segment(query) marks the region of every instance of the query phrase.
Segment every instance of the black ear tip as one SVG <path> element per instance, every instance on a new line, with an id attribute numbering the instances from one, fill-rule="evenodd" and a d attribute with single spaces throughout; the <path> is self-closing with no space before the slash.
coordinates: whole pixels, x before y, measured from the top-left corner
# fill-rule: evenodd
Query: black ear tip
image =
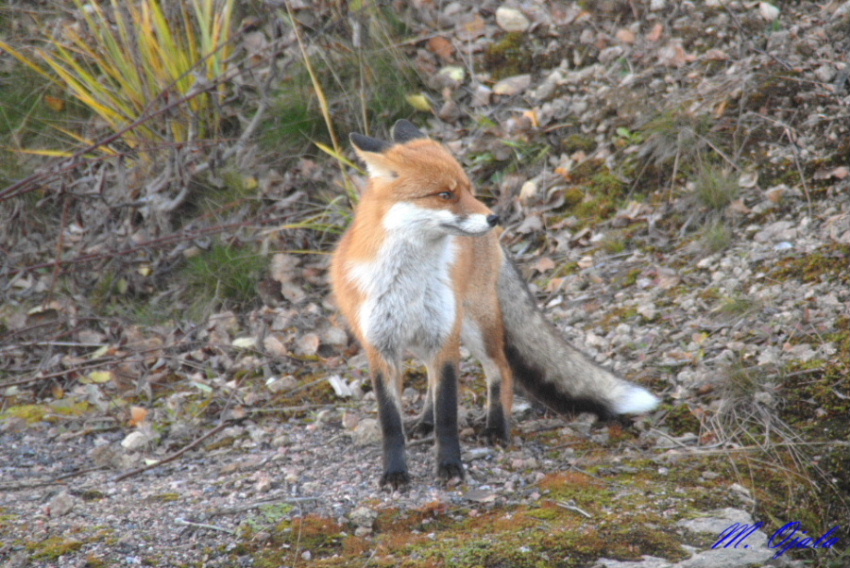
<path id="1" fill-rule="evenodd" d="M 392 146 L 392 145 L 384 141 L 380 140 L 358 133 L 351 133 L 349 136 L 351 143 L 357 148 L 365 152 L 380 153 L 384 152 Z"/>
<path id="2" fill-rule="evenodd" d="M 396 122 L 392 130 L 392 136 L 394 141 L 398 143 L 404 143 L 416 139 L 426 138 L 428 137 L 411 122 L 405 119 L 401 119 Z"/>

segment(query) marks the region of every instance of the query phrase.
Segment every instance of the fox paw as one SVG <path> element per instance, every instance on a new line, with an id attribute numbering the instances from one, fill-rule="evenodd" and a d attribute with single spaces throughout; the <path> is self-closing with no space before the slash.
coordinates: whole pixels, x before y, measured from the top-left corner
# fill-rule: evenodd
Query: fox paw
<path id="1" fill-rule="evenodd" d="M 510 445 L 511 441 L 511 436 L 509 431 L 503 427 L 487 427 L 483 433 L 483 438 L 489 446 L 499 446 L 506 447 Z"/>
<path id="2" fill-rule="evenodd" d="M 433 432 L 434 428 L 434 423 L 420 419 L 415 419 L 410 421 L 406 422 L 405 426 L 406 434 L 412 438 L 425 438 Z"/>
<path id="3" fill-rule="evenodd" d="M 460 461 L 441 462 L 438 466 L 437 475 L 440 480 L 450 484 L 462 481 L 464 477 L 464 467 Z"/>
<path id="4" fill-rule="evenodd" d="M 397 490 L 402 489 L 410 484 L 410 477 L 407 470 L 403 470 L 399 471 L 385 471 L 381 477 L 380 482 L 380 487 L 390 486 L 394 491 Z"/>

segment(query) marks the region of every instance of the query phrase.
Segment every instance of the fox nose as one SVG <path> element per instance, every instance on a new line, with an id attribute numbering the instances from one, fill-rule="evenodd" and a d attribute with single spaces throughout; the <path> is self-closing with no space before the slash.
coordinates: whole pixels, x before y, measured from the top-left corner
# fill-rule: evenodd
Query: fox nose
<path id="1" fill-rule="evenodd" d="M 488 215 L 486 219 L 488 224 L 492 227 L 494 227 L 500 223 L 500 219 L 499 215 L 493 214 L 489 215 Z"/>

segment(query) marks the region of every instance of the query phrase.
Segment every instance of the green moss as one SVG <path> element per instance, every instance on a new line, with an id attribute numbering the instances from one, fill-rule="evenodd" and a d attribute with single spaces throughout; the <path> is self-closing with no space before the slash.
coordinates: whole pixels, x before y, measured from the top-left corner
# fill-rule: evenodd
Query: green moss
<path id="1" fill-rule="evenodd" d="M 55 536 L 39 542 L 28 543 L 27 547 L 31 552 L 34 558 L 40 560 L 56 560 L 60 557 L 78 550 L 82 548 L 84 542 L 73 539 L 67 539 L 60 536 Z"/>
<path id="2" fill-rule="evenodd" d="M 502 39 L 491 44 L 487 50 L 484 57 L 485 68 L 492 73 L 494 79 L 499 80 L 504 78 L 529 72 L 531 59 L 529 55 L 529 48 L 526 44 L 527 34 L 520 32 L 512 32 L 506 34 Z"/>
<path id="3" fill-rule="evenodd" d="M 183 497 L 178 493 L 162 493 L 164 494 L 151 495 L 144 500 L 151 502 L 156 503 L 165 503 L 178 501 Z"/>
<path id="4" fill-rule="evenodd" d="M 790 279 L 795 279 L 804 282 L 832 282 L 844 285 L 850 284 L 850 245 L 832 243 L 821 247 L 812 253 L 801 255 L 794 255 L 778 260 L 770 272 L 770 277 L 783 281 Z"/>
<path id="5" fill-rule="evenodd" d="M 598 145 L 594 137 L 578 133 L 575 133 L 561 140 L 561 147 L 564 152 L 571 154 L 580 151 L 584 152 L 588 154 L 596 150 Z"/>
<path id="6" fill-rule="evenodd" d="M 11 418 L 16 418 L 25 420 L 30 424 L 44 421 L 46 416 L 52 411 L 47 405 L 19 405 L 8 408 L 0 414 L 0 420 Z"/>
<path id="7" fill-rule="evenodd" d="M 698 434 L 701 430 L 701 422 L 694 414 L 689 404 L 683 404 L 676 406 L 664 406 L 668 411 L 663 423 L 668 427 L 671 434 L 678 436 L 688 433 L 693 433 Z"/>

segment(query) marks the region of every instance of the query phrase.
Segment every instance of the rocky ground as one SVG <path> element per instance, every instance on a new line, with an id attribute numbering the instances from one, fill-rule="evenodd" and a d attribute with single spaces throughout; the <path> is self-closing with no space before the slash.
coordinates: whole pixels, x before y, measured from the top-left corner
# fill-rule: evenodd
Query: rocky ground
<path id="1" fill-rule="evenodd" d="M 412 487 L 401 493 L 379 491 L 380 450 L 366 362 L 337 319 L 324 282 L 335 231 L 347 221 L 343 190 L 363 183 L 362 175 L 309 146 L 282 158 L 253 116 L 279 126 L 302 60 L 283 8 L 250 7 L 241 49 L 264 73 L 240 75 L 240 95 L 252 104 L 232 112 L 249 135 L 217 150 L 173 150 L 174 169 L 143 174 L 107 160 L 68 165 L 26 161 L 37 181 L 2 191 L 0 343 L 0 556 L 2 566 L 629 566 L 841 566 L 847 562 L 850 479 L 850 165 L 849 2 L 611 2 L 412 3 L 397 11 L 406 26 L 392 45 L 417 79 L 403 94 L 407 116 L 452 149 L 477 181 L 483 198 L 506 219 L 505 244 L 522 267 L 542 307 L 569 340 L 601 362 L 664 397 L 663 407 L 626 425 L 595 423 L 591 416 L 555 417 L 526 402 L 517 406 L 514 446 L 494 449 L 477 439 L 484 391 L 478 366 L 466 359 L 461 382 L 465 484 L 437 486 L 430 440 L 411 441 Z M 216 248 L 217 237 L 241 252 L 225 264 L 260 273 L 250 294 L 263 303 L 215 303 L 199 315 L 192 299 L 204 292 L 182 267 Z M 292 2 L 309 56 L 343 52 L 360 25 L 377 37 L 377 15 L 352 12 L 343 19 L 332 5 Z M 833 545 L 779 554 L 775 532 L 793 521 L 818 537 L 839 526 Z M 392 113 L 359 124 L 328 85 L 339 128 L 386 134 Z M 711 550 L 723 530 L 735 522 L 766 524 L 737 547 Z M 405 401 L 412 416 L 421 405 L 423 371 L 412 362 Z M 10 4 L 6 41 L 34 23 Z M 4 79 L 15 67 L 8 54 L 0 53 Z M 182 187 L 209 193 L 210 207 Z M 268 264 L 240 265 L 249 252 Z M 139 189 L 128 206 L 123 192 Z M 206 281 L 226 280 L 215 269 Z"/>

